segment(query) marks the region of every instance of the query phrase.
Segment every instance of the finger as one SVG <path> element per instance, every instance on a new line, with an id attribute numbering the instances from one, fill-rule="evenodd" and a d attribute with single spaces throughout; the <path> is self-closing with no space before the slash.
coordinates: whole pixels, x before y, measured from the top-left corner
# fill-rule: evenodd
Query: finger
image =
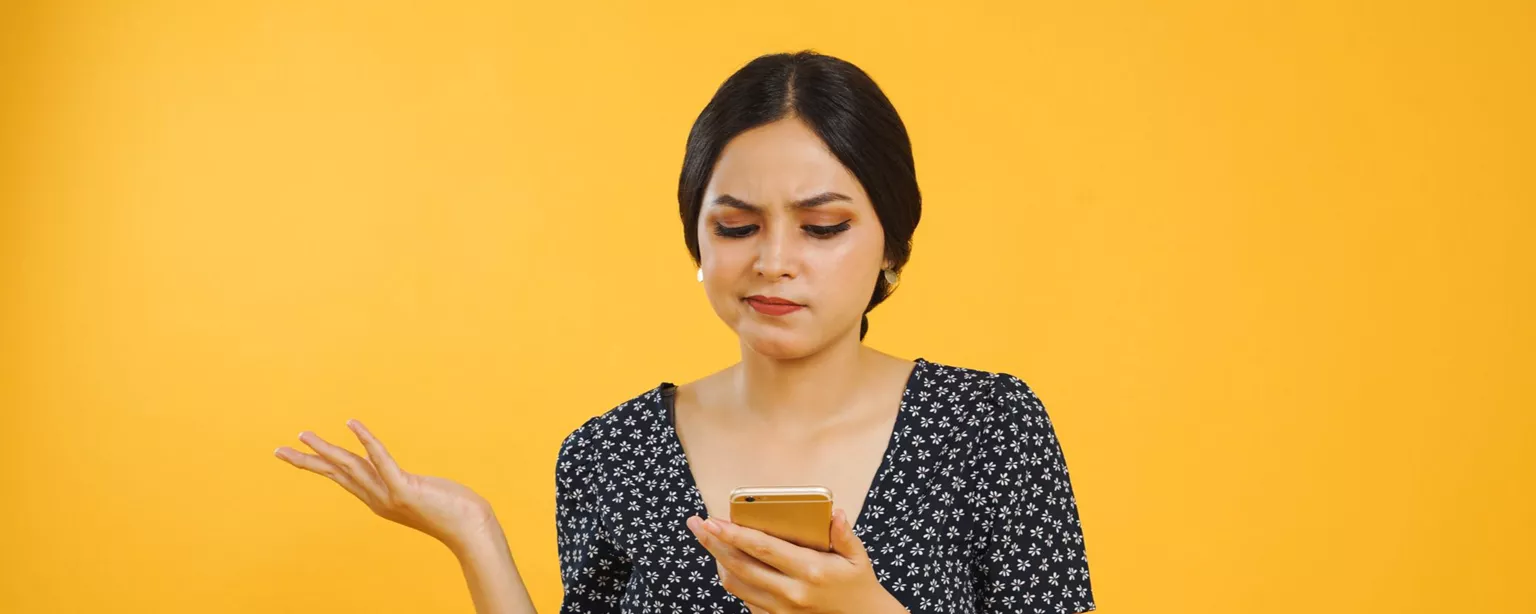
<path id="1" fill-rule="evenodd" d="M 804 579 L 822 564 L 822 554 L 810 549 L 799 546 L 751 528 L 716 519 L 721 541 L 791 577 Z"/>
<path id="2" fill-rule="evenodd" d="M 868 554 L 861 540 L 856 536 L 844 510 L 838 509 L 834 514 L 832 525 L 830 531 L 830 541 L 833 552 L 856 564 L 864 564 L 869 561 Z"/>
<path id="3" fill-rule="evenodd" d="M 349 492 L 366 503 L 370 503 L 368 492 L 359 485 L 347 474 L 328 461 L 320 457 L 303 453 L 285 446 L 277 448 L 273 453 L 279 458 L 294 466 L 333 480 Z"/>
<path id="4" fill-rule="evenodd" d="M 321 457 L 345 473 L 372 495 L 382 500 L 385 490 L 371 464 L 350 451 L 330 443 L 309 431 L 299 433 L 299 438 Z"/>
<path id="5" fill-rule="evenodd" d="M 756 562 L 721 542 L 715 537 L 705 533 L 701 530 L 698 534 L 700 541 L 715 559 L 719 583 L 726 591 L 738 597 L 754 611 L 773 611 L 780 610 L 780 601 L 771 590 L 761 585 L 765 576 L 778 573 L 760 562 Z"/>
<path id="6" fill-rule="evenodd" d="M 403 472 L 381 442 L 358 420 L 348 420 L 348 425 L 358 437 L 368 454 L 370 460 L 385 484 L 393 488 L 403 483 Z"/>
<path id="7" fill-rule="evenodd" d="M 781 601 L 769 591 L 746 581 L 740 576 L 717 561 L 716 567 L 720 586 L 729 593 L 741 599 L 748 607 L 749 612 L 771 612 L 789 610 L 780 606 Z"/>
<path id="8" fill-rule="evenodd" d="M 717 527 L 712 529 L 709 522 L 701 520 L 695 515 L 688 520 L 688 524 L 706 550 L 716 559 L 722 586 L 748 603 L 761 606 L 771 611 L 779 610 L 794 585 L 793 581 L 776 570 L 720 540 Z"/>

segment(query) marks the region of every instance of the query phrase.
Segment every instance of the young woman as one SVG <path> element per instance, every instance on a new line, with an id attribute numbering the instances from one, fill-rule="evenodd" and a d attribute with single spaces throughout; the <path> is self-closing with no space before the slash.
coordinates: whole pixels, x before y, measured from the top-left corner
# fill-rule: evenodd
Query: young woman
<path id="1" fill-rule="evenodd" d="M 711 613 L 740 612 L 1083 612 L 1094 608 L 1083 537 L 1064 458 L 1046 411 L 1031 389 L 1015 376 L 890 356 L 863 345 L 868 312 L 890 295 L 909 256 L 921 204 L 908 135 L 892 104 L 862 70 L 837 58 L 806 52 L 761 56 L 728 78 L 699 116 L 689 135 L 678 195 L 686 244 L 698 266 L 698 278 L 717 315 L 740 337 L 741 362 L 692 383 L 660 385 L 587 422 L 564 439 L 557 462 L 557 531 L 564 589 L 562 612 Z M 534 612 L 495 516 L 486 500 L 452 481 L 404 472 L 362 424 L 349 422 L 368 454 L 362 458 L 306 432 L 300 437 L 317 455 L 280 447 L 278 457 L 335 480 L 379 514 L 442 540 L 459 557 L 478 612 Z M 728 492 L 738 485 L 825 485 L 837 495 L 829 553 L 803 548 L 727 521 Z"/>

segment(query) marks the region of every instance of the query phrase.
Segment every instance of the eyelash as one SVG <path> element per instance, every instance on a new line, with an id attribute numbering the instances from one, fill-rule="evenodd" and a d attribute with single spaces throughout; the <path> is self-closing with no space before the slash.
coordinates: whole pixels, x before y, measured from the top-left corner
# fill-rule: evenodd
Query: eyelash
<path id="1" fill-rule="evenodd" d="M 814 238 L 825 239 L 833 237 L 851 228 L 850 220 L 838 224 L 829 226 L 807 225 L 801 227 Z M 736 227 L 728 227 L 716 222 L 715 227 L 715 235 L 727 238 L 742 238 L 750 235 L 757 230 L 758 225 L 747 225 Z"/>

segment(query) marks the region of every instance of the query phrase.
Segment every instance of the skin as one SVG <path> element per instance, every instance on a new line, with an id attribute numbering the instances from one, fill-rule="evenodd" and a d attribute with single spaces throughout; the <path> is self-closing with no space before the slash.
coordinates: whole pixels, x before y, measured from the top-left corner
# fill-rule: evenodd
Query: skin
<path id="1" fill-rule="evenodd" d="M 863 187 L 803 121 L 789 117 L 738 135 L 723 150 L 706 191 L 698 229 L 704 292 L 715 312 L 739 337 L 741 362 L 678 388 L 676 425 L 709 518 L 689 517 L 687 526 L 716 560 L 723 586 L 758 612 L 906 612 L 878 582 L 866 551 L 852 530 L 891 433 L 913 363 L 867 348 L 858 338 L 860 319 L 886 261 L 883 229 Z M 530 613 L 534 611 L 490 505 L 469 489 L 448 480 L 404 472 L 360 422 L 348 422 L 369 454 L 362 458 L 306 432 L 300 437 L 316 454 L 279 447 L 276 455 L 296 466 L 326 476 L 368 504 L 379 515 L 434 536 L 450 548 L 460 560 L 478 612 Z M 727 520 L 729 490 L 747 484 L 821 484 L 837 494 L 829 554 L 800 547 Z M 759 295 L 788 299 L 804 307 L 786 315 L 767 315 L 755 310 L 746 298 Z"/>

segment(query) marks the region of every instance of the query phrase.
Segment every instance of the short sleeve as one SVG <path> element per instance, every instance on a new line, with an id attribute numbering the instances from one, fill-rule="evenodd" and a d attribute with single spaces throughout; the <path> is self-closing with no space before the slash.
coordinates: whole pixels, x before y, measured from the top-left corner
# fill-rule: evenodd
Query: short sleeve
<path id="1" fill-rule="evenodd" d="M 1058 614 L 1072 614 L 1095 609 L 1085 552 L 1085 544 L 1075 498 L 1063 453 L 1043 404 L 1023 381 L 1013 375 L 997 374 L 991 406 L 984 423 L 973 473 L 980 506 L 978 532 L 982 543 L 973 567 L 980 611 L 990 613 L 1036 612 Z"/>
<path id="2" fill-rule="evenodd" d="M 619 602 L 628 582 L 631 566 L 630 560 L 612 543 L 610 532 L 604 527 L 595 495 L 598 473 L 592 436 L 595 418 L 565 438 L 558 455 L 556 469 L 556 515 L 557 541 L 564 594 L 560 611 L 564 614 L 591 614 L 617 611 Z"/>

